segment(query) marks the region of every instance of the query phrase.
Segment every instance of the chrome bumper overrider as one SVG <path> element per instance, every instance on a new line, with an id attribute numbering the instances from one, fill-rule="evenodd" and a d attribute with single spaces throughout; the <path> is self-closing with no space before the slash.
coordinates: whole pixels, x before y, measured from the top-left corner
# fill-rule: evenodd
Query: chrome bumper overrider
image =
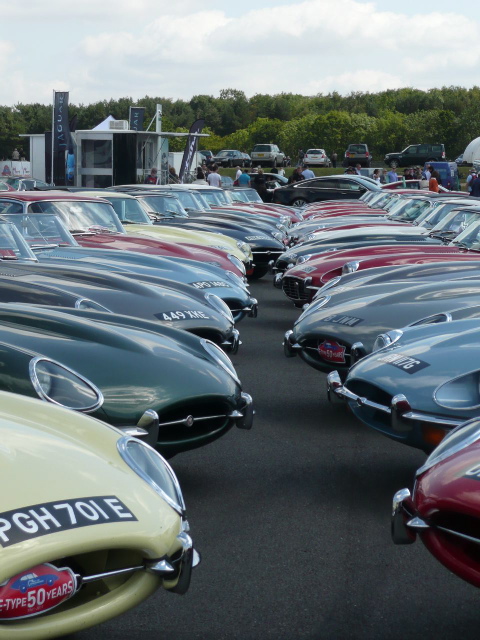
<path id="1" fill-rule="evenodd" d="M 287 357 L 296 357 L 296 352 L 301 350 L 303 348 L 297 343 L 292 340 L 293 333 L 292 329 L 285 332 L 283 344 L 284 350 L 284 355 Z"/>
<path id="2" fill-rule="evenodd" d="M 327 394 L 330 401 L 336 398 L 342 399 L 356 403 L 360 407 L 366 407 L 377 410 L 389 415 L 391 418 L 391 426 L 393 430 L 399 433 L 412 431 L 414 426 L 412 422 L 421 422 L 449 428 L 453 428 L 465 421 L 461 419 L 455 420 L 413 411 L 406 396 L 402 394 L 398 394 L 393 397 L 389 406 L 382 405 L 369 400 L 350 391 L 347 387 L 342 384 L 340 377 L 336 370 L 328 374 L 327 381 Z"/>
<path id="3" fill-rule="evenodd" d="M 228 340 L 224 341 L 221 345 L 224 350 L 229 353 L 236 354 L 241 344 L 239 331 L 236 329 L 232 329 L 232 337 Z"/>
<path id="4" fill-rule="evenodd" d="M 172 559 L 166 557 L 155 560 L 146 560 L 143 564 L 95 574 L 87 575 L 76 574 L 78 588 L 86 584 L 116 576 L 136 573 L 142 571 L 153 574 L 168 581 L 174 581 L 178 576 L 178 581 L 174 588 L 167 588 L 169 591 L 180 594 L 184 594 L 188 589 L 191 580 L 192 570 L 199 564 L 201 559 L 200 555 L 194 548 L 192 539 L 188 533 L 189 527 L 188 522 L 184 520 L 182 523 L 182 531 L 176 536 L 181 545 L 181 550 L 179 556 Z"/>

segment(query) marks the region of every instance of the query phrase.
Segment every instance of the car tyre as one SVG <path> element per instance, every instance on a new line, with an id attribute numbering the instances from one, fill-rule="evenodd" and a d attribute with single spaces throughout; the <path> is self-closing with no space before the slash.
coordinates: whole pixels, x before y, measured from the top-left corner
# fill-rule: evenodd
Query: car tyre
<path id="1" fill-rule="evenodd" d="M 394 169 L 398 167 L 398 161 L 396 160 L 392 160 L 389 162 L 389 166 Z"/>
<path id="2" fill-rule="evenodd" d="M 301 198 L 296 198 L 291 204 L 291 206 L 298 207 L 302 207 L 307 204 L 307 201 L 305 199 Z"/>

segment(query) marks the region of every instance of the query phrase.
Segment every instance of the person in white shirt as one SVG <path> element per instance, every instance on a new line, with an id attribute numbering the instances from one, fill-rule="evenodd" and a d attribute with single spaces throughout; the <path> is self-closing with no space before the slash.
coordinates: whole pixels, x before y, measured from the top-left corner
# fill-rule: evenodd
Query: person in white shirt
<path id="1" fill-rule="evenodd" d="M 221 176 L 218 172 L 218 167 L 215 163 L 212 168 L 212 172 L 209 173 L 207 177 L 207 181 L 210 186 L 219 187 L 222 185 Z"/>
<path id="2" fill-rule="evenodd" d="M 236 169 L 237 169 L 236 173 L 235 180 L 238 180 L 239 176 L 242 175 L 242 170 L 240 166 L 237 166 Z"/>
<path id="3" fill-rule="evenodd" d="M 308 165 L 305 165 L 302 174 L 305 179 L 310 179 L 315 177 L 315 176 L 314 172 L 311 169 L 310 170 Z"/>

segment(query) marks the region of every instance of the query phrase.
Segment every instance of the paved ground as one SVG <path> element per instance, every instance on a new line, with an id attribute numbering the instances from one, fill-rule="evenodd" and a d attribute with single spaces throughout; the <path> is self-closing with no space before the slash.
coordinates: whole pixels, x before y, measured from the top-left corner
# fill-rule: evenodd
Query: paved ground
<path id="1" fill-rule="evenodd" d="M 421 544 L 398 548 L 391 543 L 389 528 L 391 498 L 396 489 L 411 485 L 414 472 L 425 457 L 422 453 L 394 443 L 359 424 L 342 406 L 329 406 L 324 392 L 325 377 L 297 359 L 285 359 L 281 345 L 284 330 L 290 329 L 298 313 L 266 277 L 251 287 L 260 302 L 259 318 L 244 320 L 239 326 L 244 344 L 233 360 L 246 391 L 253 395 L 257 412 L 252 432 L 234 430 L 212 445 L 172 459 L 185 495 L 193 538 L 204 559 L 193 576 L 191 590 L 183 597 L 160 591 L 138 608 L 109 623 L 74 636 L 76 640 L 146 640 L 164 638 L 171 640 L 269 639 L 284 640 L 332 638 L 425 640 L 436 637 L 467 640 L 478 638 L 478 591 L 449 573 L 432 558 Z"/>

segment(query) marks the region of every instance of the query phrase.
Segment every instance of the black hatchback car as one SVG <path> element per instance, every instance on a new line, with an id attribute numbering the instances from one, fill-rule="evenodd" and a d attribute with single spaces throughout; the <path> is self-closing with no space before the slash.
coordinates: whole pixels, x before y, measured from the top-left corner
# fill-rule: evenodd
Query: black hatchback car
<path id="1" fill-rule="evenodd" d="M 294 183 L 286 186 L 275 189 L 273 196 L 273 202 L 286 205 L 301 207 L 308 203 L 327 200 L 357 199 L 367 191 L 377 191 L 381 189 L 374 181 L 366 177 L 355 175 L 340 175 L 338 176 L 331 176 L 319 177 Z"/>

